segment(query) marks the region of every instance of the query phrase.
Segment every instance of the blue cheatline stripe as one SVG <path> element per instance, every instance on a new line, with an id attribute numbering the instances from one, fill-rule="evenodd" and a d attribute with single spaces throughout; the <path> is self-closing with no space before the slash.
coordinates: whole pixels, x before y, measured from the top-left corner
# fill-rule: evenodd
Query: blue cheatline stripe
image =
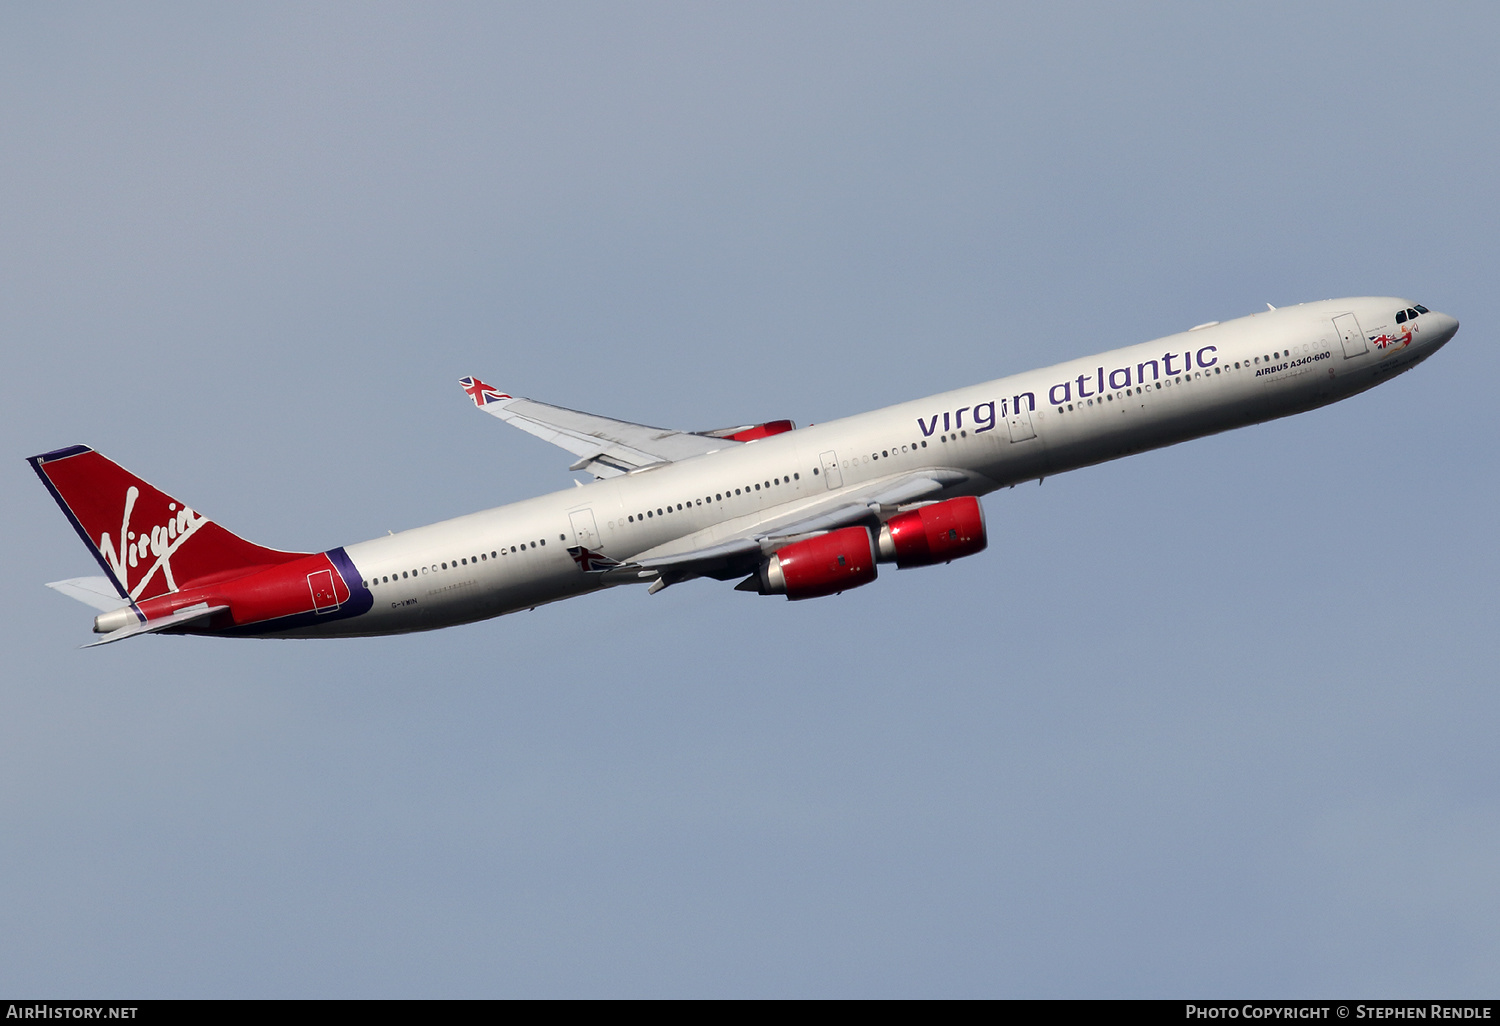
<path id="1" fill-rule="evenodd" d="M 323 553 L 333 565 L 348 587 L 350 597 L 335 611 L 320 613 L 311 610 L 269 620 L 217 630 L 194 631 L 189 629 L 182 632 L 232 636 L 251 636 L 288 631 L 328 623 L 361 615 L 371 609 L 374 603 L 373 593 L 364 585 L 357 570 L 344 549 L 340 547 Z"/>

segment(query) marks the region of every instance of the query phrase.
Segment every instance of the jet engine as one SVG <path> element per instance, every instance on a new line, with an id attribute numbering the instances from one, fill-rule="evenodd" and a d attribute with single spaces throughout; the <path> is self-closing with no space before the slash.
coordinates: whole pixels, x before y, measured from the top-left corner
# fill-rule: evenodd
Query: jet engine
<path id="1" fill-rule="evenodd" d="M 877 578 L 876 549 L 871 531 L 864 527 L 849 527 L 797 542 L 779 549 L 762 568 L 759 574 L 759 591 L 763 594 L 785 594 L 791 601 L 825 596 L 870 583 Z"/>
<path id="2" fill-rule="evenodd" d="M 879 560 L 883 562 L 895 562 L 899 568 L 933 565 L 980 552 L 988 545 L 982 508 L 977 498 L 966 496 L 928 505 L 893 517 L 881 528 L 878 545 Z"/>
<path id="3" fill-rule="evenodd" d="M 793 421 L 784 419 L 765 422 L 760 424 L 746 425 L 696 432 L 706 436 L 727 439 L 740 442 L 747 442 L 795 430 L 796 426 Z"/>

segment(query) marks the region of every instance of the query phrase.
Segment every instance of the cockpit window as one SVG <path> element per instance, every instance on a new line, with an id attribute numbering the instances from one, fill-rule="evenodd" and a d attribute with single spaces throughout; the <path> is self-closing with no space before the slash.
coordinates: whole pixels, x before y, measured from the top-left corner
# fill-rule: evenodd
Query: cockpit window
<path id="1" fill-rule="evenodd" d="M 1407 320 L 1409 311 L 1404 310 L 1397 313 L 1395 317 L 1395 323 L 1399 324 L 1403 323 Z"/>
<path id="2" fill-rule="evenodd" d="M 1430 310 L 1420 305 L 1416 305 L 1415 309 L 1418 313 L 1423 314 L 1430 313 Z"/>

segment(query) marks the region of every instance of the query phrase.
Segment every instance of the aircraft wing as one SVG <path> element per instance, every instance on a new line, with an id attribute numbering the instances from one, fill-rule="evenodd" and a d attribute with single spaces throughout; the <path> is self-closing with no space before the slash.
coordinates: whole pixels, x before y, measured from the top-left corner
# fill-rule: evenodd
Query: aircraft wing
<path id="1" fill-rule="evenodd" d="M 604 579 L 611 584 L 656 579 L 653 590 L 694 577 L 707 576 L 726 579 L 746 572 L 765 555 L 794 539 L 862 523 L 877 526 L 883 519 L 882 510 L 938 497 L 943 492 L 969 482 L 971 474 L 955 469 L 929 469 L 827 494 L 825 498 L 744 526 L 727 537 L 705 544 L 682 538 L 644 553 L 629 562 L 606 569 Z"/>
<path id="2" fill-rule="evenodd" d="M 471 376 L 459 379 L 464 390 L 480 409 L 520 429 L 560 447 L 580 458 L 568 468 L 573 471 L 586 470 L 598 478 L 612 477 L 656 464 L 671 462 L 744 444 L 738 440 L 637 424 L 555 406 L 525 398 L 512 397 Z"/>

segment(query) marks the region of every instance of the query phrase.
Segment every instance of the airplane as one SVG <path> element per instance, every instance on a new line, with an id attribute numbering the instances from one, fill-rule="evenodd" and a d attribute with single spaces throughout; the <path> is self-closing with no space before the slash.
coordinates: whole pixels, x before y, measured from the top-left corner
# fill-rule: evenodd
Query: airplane
<path id="1" fill-rule="evenodd" d="M 1160 339 L 800 429 L 787 419 L 691 433 L 630 423 L 513 396 L 470 376 L 459 383 L 476 408 L 568 451 L 593 483 L 319 553 L 280 551 L 246 541 L 83 444 L 33 456 L 28 460 L 106 574 L 47 585 L 98 610 L 91 647 L 145 634 L 297 638 L 389 635 L 474 622 L 614 586 L 644 583 L 650 593 L 697 578 L 739 582 L 736 589 L 795 600 L 829 596 L 874 582 L 882 563 L 905 569 L 949 562 L 986 549 L 987 533 L 980 495 L 1167 445 L 1322 407 L 1366 390 L 1422 362 L 1456 335 L 1458 320 L 1400 298 L 1367 297 L 1313 302 L 1200 325 Z"/>

